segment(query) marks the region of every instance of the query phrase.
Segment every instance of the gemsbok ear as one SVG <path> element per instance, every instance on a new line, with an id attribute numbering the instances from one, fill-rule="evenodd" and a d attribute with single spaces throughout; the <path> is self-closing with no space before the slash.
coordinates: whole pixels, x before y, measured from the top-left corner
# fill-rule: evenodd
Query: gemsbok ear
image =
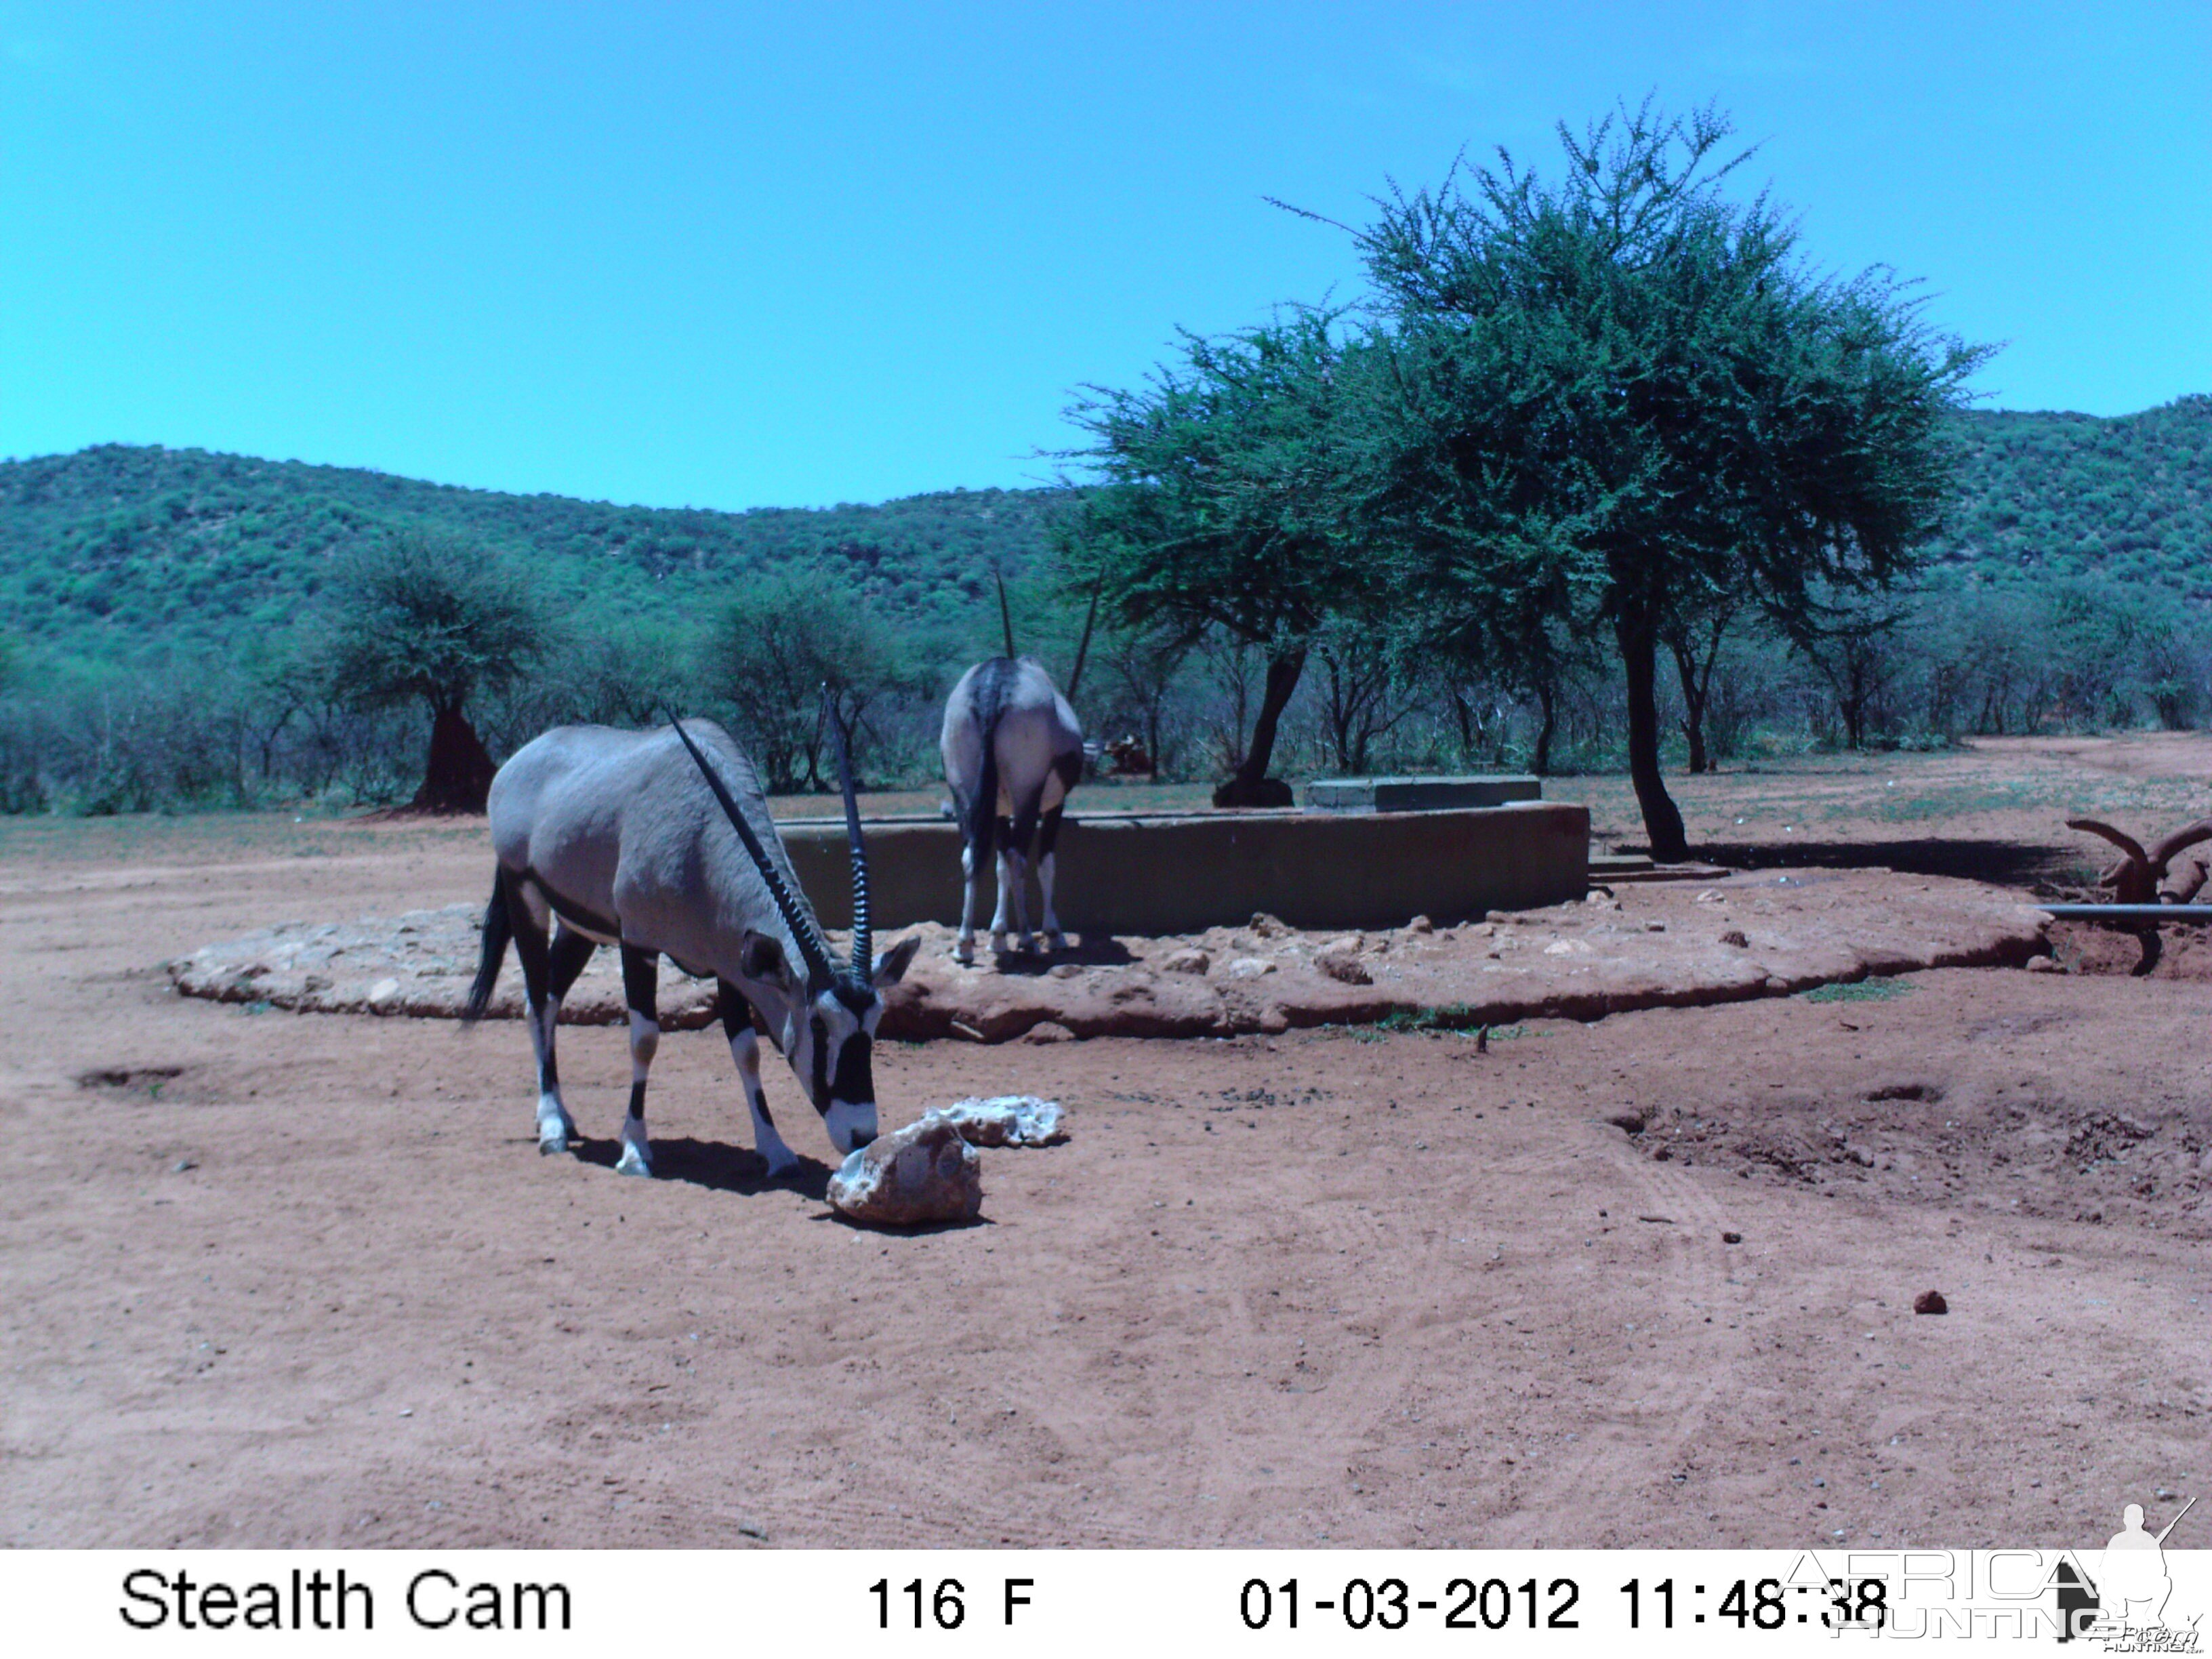
<path id="1" fill-rule="evenodd" d="M 754 981 L 788 981 L 790 976 L 781 947 L 774 938 L 757 933 L 747 935 L 741 948 L 739 963 L 741 975 Z"/>
<path id="2" fill-rule="evenodd" d="M 921 942 L 920 935 L 912 935 L 903 939 L 876 959 L 872 975 L 872 983 L 878 989 L 900 981 L 918 951 Z"/>

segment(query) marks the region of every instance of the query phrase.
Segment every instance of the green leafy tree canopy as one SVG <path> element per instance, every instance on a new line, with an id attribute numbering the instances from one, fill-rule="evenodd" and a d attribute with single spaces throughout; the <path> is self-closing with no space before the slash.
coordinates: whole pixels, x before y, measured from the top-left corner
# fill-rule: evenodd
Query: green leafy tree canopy
<path id="1" fill-rule="evenodd" d="M 1145 386 L 1130 392 L 1093 387 L 1068 414 L 1095 441 L 1074 454 L 1099 478 L 1064 520 L 1060 543 L 1076 587 L 1102 592 L 1112 620 L 1127 627 L 1167 625 L 1185 646 L 1211 628 L 1267 653 L 1267 679 L 1252 739 L 1238 772 L 1216 796 L 1219 804 L 1271 804 L 1288 789 L 1267 776 L 1279 717 L 1296 689 L 1315 635 L 1353 595 L 1354 529 L 1340 426 L 1358 416 L 1358 349 L 1339 340 L 1334 313 L 1302 309 L 1277 322 L 1218 340 L 1183 334 L 1180 362 L 1158 368 Z"/>
<path id="2" fill-rule="evenodd" d="M 1681 821 L 1661 777 L 1654 661 L 1662 629 L 1679 607 L 1704 606 L 1714 592 L 1748 592 L 1793 636 L 1818 628 L 1821 591 L 1869 592 L 1896 580 L 1941 523 L 1952 464 L 1942 428 L 1987 350 L 1936 333 L 1907 288 L 1883 270 L 1846 280 L 1817 276 L 1797 253 L 1796 228 L 1765 197 L 1738 204 L 1721 186 L 1750 155 L 1717 161 L 1730 125 L 1714 110 L 1668 119 L 1645 103 L 1577 133 L 1561 125 L 1562 176 L 1548 183 L 1500 151 L 1498 167 L 1454 173 L 1437 191 L 1391 195 L 1358 238 L 1395 358 L 1369 459 L 1376 482 L 1364 500 L 1377 539 L 1406 558 L 1403 580 L 1447 633 L 1512 611 L 1532 591 L 1613 634 L 1628 682 L 1630 767 L 1656 856 L 1686 857 Z"/>

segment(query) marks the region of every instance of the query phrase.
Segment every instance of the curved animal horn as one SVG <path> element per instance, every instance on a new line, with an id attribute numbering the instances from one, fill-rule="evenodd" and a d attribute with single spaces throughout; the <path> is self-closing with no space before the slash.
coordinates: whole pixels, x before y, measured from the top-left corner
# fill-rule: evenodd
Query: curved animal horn
<path id="1" fill-rule="evenodd" d="M 2067 827 L 2095 835 L 2117 847 L 2133 862 L 2148 867 L 2150 860 L 2139 843 L 2121 831 L 2100 821 L 2084 818 L 2065 820 Z"/>
<path id="2" fill-rule="evenodd" d="M 836 977 L 825 945 L 774 865 L 730 792 L 700 748 L 672 714 L 664 708 L 664 714 L 690 754 L 758 870 L 805 962 L 811 982 L 823 987 Z"/>
<path id="3" fill-rule="evenodd" d="M 2155 870 L 2162 874 L 2172 859 L 2191 846 L 2212 838 L 2212 817 L 2206 817 L 2174 832 L 2155 844 L 2148 856 L 2148 860 Z"/>
<path id="4" fill-rule="evenodd" d="M 858 807 L 855 782 L 844 725 L 826 682 L 822 690 L 823 710 L 834 738 L 848 830 L 853 883 L 851 959 L 853 971 L 865 984 L 872 980 L 872 964 L 867 863 Z"/>
<path id="5" fill-rule="evenodd" d="M 1011 624 L 1010 609 L 1002 571 L 994 569 L 1002 621 L 1006 656 L 1011 659 L 1016 656 L 1014 640 Z"/>

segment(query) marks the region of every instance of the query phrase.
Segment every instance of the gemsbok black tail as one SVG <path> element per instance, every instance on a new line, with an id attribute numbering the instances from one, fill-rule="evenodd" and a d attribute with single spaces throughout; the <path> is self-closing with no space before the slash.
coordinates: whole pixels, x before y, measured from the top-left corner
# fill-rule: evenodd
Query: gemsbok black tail
<path id="1" fill-rule="evenodd" d="M 503 873 L 495 873 L 493 892 L 483 919 L 479 967 L 460 1017 L 464 1025 L 473 1025 L 485 1014 L 511 939 L 511 923 L 506 900 Z"/>
<path id="2" fill-rule="evenodd" d="M 977 869 L 986 868 L 994 851 L 1000 791 L 999 765 L 996 747 L 998 729 L 1005 711 L 1006 687 L 1015 665 L 1011 657 L 1001 663 L 987 663 L 976 684 L 976 722 L 981 739 L 980 767 L 974 800 L 969 804 L 969 821 L 967 829 Z"/>

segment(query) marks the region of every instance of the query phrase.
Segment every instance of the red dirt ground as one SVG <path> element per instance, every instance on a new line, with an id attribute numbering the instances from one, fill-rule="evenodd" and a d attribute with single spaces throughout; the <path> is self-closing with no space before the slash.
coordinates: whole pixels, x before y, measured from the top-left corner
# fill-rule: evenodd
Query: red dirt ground
<path id="1" fill-rule="evenodd" d="M 14 1152 L 0 1173 L 0 1542 L 14 1545 L 1686 1545 L 2096 1543 L 2119 1504 L 2196 1484 L 2206 1466 L 2212 1109 L 2199 979 L 1956 969 L 1911 975 L 1836 1001 L 1799 996 L 1525 1026 L 1492 1038 L 1331 1028 L 1218 1040 L 888 1046 L 877 1067 L 887 1127 L 956 1095 L 1022 1090 L 1067 1102 L 1075 1139 L 1053 1151 L 985 1152 L 986 1225 L 907 1237 L 859 1231 L 828 1218 L 816 1162 L 793 1184 L 763 1187 L 721 1043 L 704 1032 L 664 1041 L 652 1103 L 662 1180 L 626 1182 L 609 1170 L 629 1066 L 617 1032 L 565 1030 L 563 1078 L 592 1145 L 580 1160 L 536 1156 L 521 1029 L 269 1012 L 178 998 L 155 963 L 289 915 L 346 917 L 476 900 L 489 864 L 479 825 L 307 825 L 266 817 L 9 825 L 0 830 L 0 1115 Z M 1979 788 L 1996 803 L 1908 821 L 1914 836 L 2094 861 L 2054 824 L 2064 805 L 2163 823 L 2205 809 L 2198 784 L 2020 751 L 1696 781 L 1692 823 L 1778 799 L 1841 802 L 1904 777 L 1929 800 Z M 781 1073 L 769 1085 L 803 1153 L 832 1156 Z M 1775 863 L 1802 849 L 1766 823 Z M 1911 1312 L 1932 1287 L 1952 1311 Z"/>

